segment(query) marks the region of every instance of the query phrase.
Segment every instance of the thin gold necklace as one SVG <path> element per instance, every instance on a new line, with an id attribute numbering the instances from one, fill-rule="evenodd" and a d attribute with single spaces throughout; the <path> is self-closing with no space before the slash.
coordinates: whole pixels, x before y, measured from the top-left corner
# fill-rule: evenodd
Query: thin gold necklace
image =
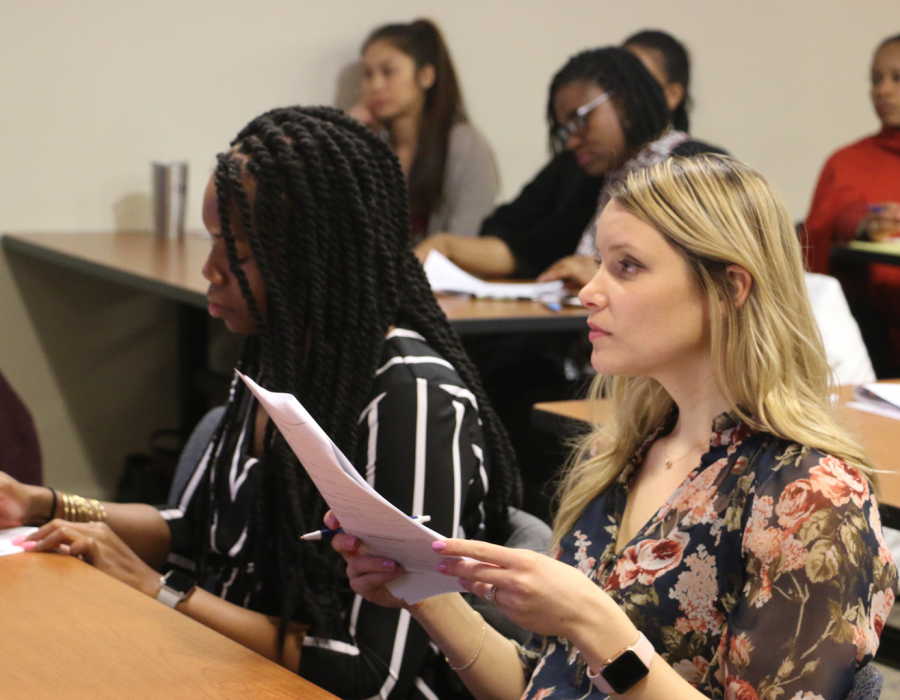
<path id="1" fill-rule="evenodd" d="M 673 460 L 668 457 L 667 449 L 670 441 L 670 437 L 667 437 L 663 450 L 664 450 L 664 458 L 665 462 L 664 465 L 668 470 L 674 464 L 690 454 L 700 447 L 708 444 L 705 442 L 698 443 L 687 452 L 683 454 L 679 457 Z"/>

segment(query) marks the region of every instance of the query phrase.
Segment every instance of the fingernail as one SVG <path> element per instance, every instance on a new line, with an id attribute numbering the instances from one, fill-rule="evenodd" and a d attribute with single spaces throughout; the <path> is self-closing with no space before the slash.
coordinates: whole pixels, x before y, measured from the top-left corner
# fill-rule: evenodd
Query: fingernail
<path id="1" fill-rule="evenodd" d="M 10 541 L 11 545 L 15 546 L 19 546 L 25 539 L 27 535 L 21 535 L 14 538 Z"/>
<path id="2" fill-rule="evenodd" d="M 458 577 L 458 582 L 463 588 L 467 588 L 467 584 L 469 583 L 468 579 L 461 577 L 459 579 Z"/>
<path id="3" fill-rule="evenodd" d="M 336 521 L 335 517 L 329 513 L 324 519 L 326 524 L 330 529 L 334 529 L 334 524 L 335 526 Z"/>
<path id="4" fill-rule="evenodd" d="M 440 552 L 444 551 L 447 546 L 446 542 L 442 541 L 436 541 L 432 543 L 432 547 L 433 551 Z"/>
<path id="5" fill-rule="evenodd" d="M 358 538 L 354 536 L 351 536 L 347 538 L 346 542 L 347 546 L 353 549 L 357 548 L 358 542 Z"/>
<path id="6" fill-rule="evenodd" d="M 448 567 L 446 562 L 443 561 L 438 564 L 437 569 L 441 572 L 446 572 Z"/>
<path id="7" fill-rule="evenodd" d="M 33 549 L 36 546 L 37 542 L 33 541 L 25 541 L 20 544 L 20 545 L 25 551 Z"/>
<path id="8" fill-rule="evenodd" d="M 383 567 L 388 569 L 392 569 L 396 567 L 396 562 L 392 560 L 388 559 L 384 559 L 382 563 Z"/>

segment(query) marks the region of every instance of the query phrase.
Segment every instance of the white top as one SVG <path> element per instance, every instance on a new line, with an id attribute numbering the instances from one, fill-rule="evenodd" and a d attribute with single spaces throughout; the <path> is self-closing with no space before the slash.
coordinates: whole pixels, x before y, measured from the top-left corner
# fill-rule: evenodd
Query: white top
<path id="1" fill-rule="evenodd" d="M 806 284 L 814 315 L 821 334 L 826 353 L 828 363 L 835 376 L 836 385 L 850 385 L 874 381 L 875 374 L 857 323 L 851 313 L 841 286 L 837 279 L 822 274 L 806 272 L 805 276 Z"/>

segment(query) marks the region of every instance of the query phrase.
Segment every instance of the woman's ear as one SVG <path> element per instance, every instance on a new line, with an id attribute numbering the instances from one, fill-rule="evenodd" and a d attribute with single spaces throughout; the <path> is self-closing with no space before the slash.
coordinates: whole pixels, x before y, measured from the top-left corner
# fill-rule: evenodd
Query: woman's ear
<path id="1" fill-rule="evenodd" d="M 417 82 L 420 89 L 426 91 L 434 85 L 436 78 L 436 72 L 434 64 L 426 64 L 417 70 Z"/>
<path id="2" fill-rule="evenodd" d="M 731 264 L 726 269 L 726 273 L 731 283 L 734 296 L 734 308 L 741 308 L 746 301 L 752 287 L 753 281 L 752 276 L 748 270 L 740 265 L 736 264 Z"/>

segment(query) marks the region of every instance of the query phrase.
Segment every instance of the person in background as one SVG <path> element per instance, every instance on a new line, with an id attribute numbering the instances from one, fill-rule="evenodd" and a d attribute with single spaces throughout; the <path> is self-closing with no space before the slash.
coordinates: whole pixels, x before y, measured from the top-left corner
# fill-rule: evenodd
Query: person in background
<path id="1" fill-rule="evenodd" d="M 483 219 L 493 210 L 499 187 L 499 179 L 492 151 L 484 137 L 468 120 L 455 70 L 442 34 L 432 21 L 421 19 L 408 24 L 389 24 L 374 30 L 362 46 L 361 102 L 349 111 L 352 116 L 382 134 L 396 154 L 409 183 L 412 241 L 416 242 L 435 232 L 450 230 L 465 236 L 475 236 Z"/>
<path id="2" fill-rule="evenodd" d="M 41 455 L 39 441 L 32 417 L 27 407 L 9 383 L 4 375 L 0 372 L 0 471 L 8 473 L 26 484 L 41 485 L 43 480 Z"/>
<path id="3" fill-rule="evenodd" d="M 437 234 L 415 248 L 421 261 L 434 248 L 464 269 L 484 277 L 534 277 L 545 273 L 547 279 L 568 279 L 574 284 L 597 268 L 591 255 L 572 256 L 605 199 L 602 187 L 638 167 L 642 167 L 673 155 L 691 154 L 697 151 L 688 134 L 668 130 L 669 112 L 662 88 L 633 53 L 614 46 L 581 52 L 569 60 L 551 81 L 547 110 L 551 145 L 556 155 L 512 203 L 499 207 L 482 225 L 479 238 L 469 239 L 450 233 Z"/>
<path id="4" fill-rule="evenodd" d="M 579 293 L 589 315 L 592 362 L 598 374 L 591 395 L 611 398 L 616 418 L 583 437 L 564 483 L 554 530 L 557 544 L 549 557 L 454 539 L 433 543 L 447 558 L 435 567 L 542 637 L 523 649 L 486 627 L 457 594 L 437 596 L 405 608 L 422 624 L 476 697 L 496 700 L 625 697 L 666 700 L 698 698 L 766 698 L 844 700 L 858 671 L 872 661 L 897 592 L 897 569 L 882 538 L 874 469 L 860 446 L 838 425 L 829 399 L 828 368 L 805 290 L 800 245 L 787 210 L 769 184 L 750 167 L 722 155 L 674 158 L 633 173 L 614 187 L 595 234 L 602 262 L 594 278 Z M 351 532 L 334 538 L 356 592 L 384 606 L 402 605 L 383 585 L 402 572 L 395 562 L 374 555 Z M 339 525 L 329 512 L 326 524 Z"/>
<path id="5" fill-rule="evenodd" d="M 664 138 L 679 143 L 676 154 L 686 156 L 703 153 L 726 153 L 723 149 L 694 139 L 689 134 L 689 109 L 691 105 L 690 86 L 690 61 L 688 52 L 683 44 L 667 33 L 656 30 L 645 30 L 632 35 L 621 46 L 637 56 L 644 66 L 662 87 L 670 116 L 670 128 Z M 602 193 L 597 213 L 585 230 L 575 255 L 564 258 L 552 266 L 540 276 L 541 282 L 564 278 L 572 288 L 579 288 L 586 284 L 596 269 L 595 252 L 593 248 L 594 230 L 603 206 Z M 611 187 L 634 167 L 643 167 L 658 161 L 661 154 L 651 153 L 636 156 L 616 171 L 607 174 L 605 187 Z"/>
<path id="6" fill-rule="evenodd" d="M 430 515 L 430 527 L 443 534 L 507 541 L 509 505 L 518 500 L 518 481 L 509 443 L 454 332 L 441 311 L 409 244 L 406 184 L 394 154 L 373 132 L 334 108 L 274 109 L 249 123 L 220 157 L 204 196 L 203 217 L 213 244 L 203 271 L 208 282 L 209 313 L 246 339 L 238 369 L 272 391 L 293 393 L 375 489 L 408 515 Z M 226 407 L 177 492 L 175 505 L 160 510 L 148 505 L 104 503 L 21 484 L 0 473 L 0 526 L 44 524 L 23 544 L 37 553 L 60 548 L 298 673 L 343 698 L 406 698 L 429 688 L 424 676 L 442 662 L 431 651 L 424 632 L 400 611 L 387 612 L 352 596 L 338 558 L 327 542 L 302 542 L 300 535 L 319 529 L 326 505 L 306 472 L 245 385 L 236 378 Z M 155 568 L 171 568 L 163 581 Z"/>
<path id="7" fill-rule="evenodd" d="M 690 57 L 685 45 L 668 33 L 658 30 L 643 30 L 634 34 L 623 42 L 623 47 L 635 54 L 641 61 L 663 88 L 670 115 L 671 129 L 690 133 L 689 113 L 693 102 L 690 87 L 691 74 Z M 726 153 L 722 149 L 693 139 L 694 153 L 709 152 Z"/>
<path id="8" fill-rule="evenodd" d="M 853 239 L 881 241 L 900 234 L 900 34 L 884 40 L 876 49 L 871 68 L 871 99 L 881 126 L 880 132 L 841 149 L 829 157 L 821 171 L 805 226 L 805 242 L 808 269 L 813 272 L 833 274 L 841 280 L 854 315 L 858 320 L 878 376 L 900 376 L 900 267 L 872 263 L 865 267 L 832 264 L 829 259 L 831 246 L 845 244 Z"/>

